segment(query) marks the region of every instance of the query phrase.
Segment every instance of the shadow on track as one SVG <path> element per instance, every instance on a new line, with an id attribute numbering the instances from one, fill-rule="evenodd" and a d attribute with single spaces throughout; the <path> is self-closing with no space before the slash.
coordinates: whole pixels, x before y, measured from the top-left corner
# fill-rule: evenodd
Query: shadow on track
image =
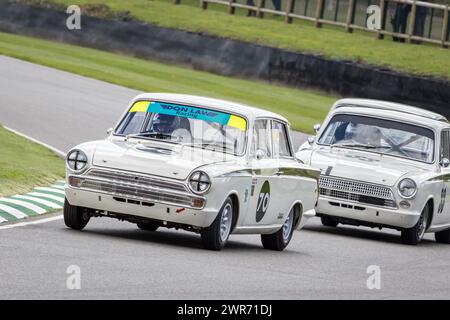
<path id="1" fill-rule="evenodd" d="M 141 230 L 137 228 L 133 229 L 133 224 L 128 225 L 124 228 L 117 227 L 111 228 L 98 224 L 90 226 L 88 225 L 84 230 L 80 231 L 74 230 L 64 227 L 62 231 L 67 232 L 72 236 L 76 236 L 91 237 L 92 241 L 96 241 L 98 236 L 105 237 L 118 240 L 122 239 L 168 247 L 198 249 L 205 252 L 211 252 L 204 248 L 199 234 L 183 231 L 176 231 L 172 229 L 160 228 L 154 232 Z M 272 255 L 276 256 L 281 255 L 286 256 L 298 255 L 305 256 L 304 247 L 298 247 L 291 243 L 285 250 L 281 252 L 270 250 L 265 250 L 260 241 L 260 235 L 232 235 L 228 241 L 226 246 L 223 250 L 227 252 L 240 252 L 244 250 L 249 253 L 255 253 L 260 252 L 266 255 Z"/>
<path id="2" fill-rule="evenodd" d="M 161 245 L 183 247 L 193 249 L 198 249 L 205 250 L 202 245 L 201 239 L 198 234 L 180 231 L 169 231 L 169 229 L 161 228 L 154 232 L 135 229 L 137 230 L 127 229 L 122 229 L 100 228 L 90 229 L 89 226 L 82 231 L 67 229 L 68 232 L 89 235 L 99 235 L 114 238 L 124 238 L 128 240 L 132 240 L 158 244 Z M 263 250 L 262 245 L 256 245 L 252 243 L 237 241 L 230 239 L 224 249 L 228 251 L 233 250 L 240 250 L 244 249 L 249 250 Z"/>
<path id="3" fill-rule="evenodd" d="M 368 229 L 365 227 L 356 227 L 346 226 L 340 225 L 336 227 L 331 227 L 314 225 L 308 226 L 307 224 L 304 228 L 305 231 L 309 231 L 318 232 L 325 234 L 336 235 L 351 238 L 357 238 L 367 240 L 371 240 L 380 242 L 397 244 L 402 246 L 406 246 L 401 243 L 400 232 L 394 233 L 390 233 L 377 229 Z M 428 239 L 423 239 L 419 246 L 426 245 L 437 244 L 433 241 Z"/>

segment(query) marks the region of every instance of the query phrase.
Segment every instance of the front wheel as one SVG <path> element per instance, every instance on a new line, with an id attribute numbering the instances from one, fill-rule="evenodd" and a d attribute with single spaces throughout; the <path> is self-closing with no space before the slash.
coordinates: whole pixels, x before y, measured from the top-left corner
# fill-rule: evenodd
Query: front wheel
<path id="1" fill-rule="evenodd" d="M 294 209 L 291 209 L 286 220 L 281 229 L 276 232 L 272 234 L 262 234 L 261 239 L 264 249 L 268 249 L 272 250 L 281 251 L 288 245 L 292 237 L 294 229 Z"/>
<path id="2" fill-rule="evenodd" d="M 443 230 L 445 231 L 436 232 L 435 234 L 435 238 L 436 242 L 441 243 L 450 244 L 450 230 Z"/>
<path id="3" fill-rule="evenodd" d="M 82 207 L 74 206 L 70 205 L 66 198 L 65 198 L 63 213 L 65 225 L 70 228 L 78 230 L 82 230 L 86 226 L 90 219 L 90 215 L 89 214 L 88 209 Z"/>
<path id="4" fill-rule="evenodd" d="M 330 227 L 336 227 L 338 224 L 339 223 L 337 219 L 330 217 L 321 217 L 321 221 L 322 225 Z"/>
<path id="5" fill-rule="evenodd" d="M 227 198 L 213 223 L 209 227 L 202 229 L 201 233 L 201 237 L 203 244 L 206 249 L 213 250 L 221 250 L 225 245 L 231 232 L 233 215 L 233 204 L 231 198 Z"/>
<path id="6" fill-rule="evenodd" d="M 411 228 L 402 230 L 401 235 L 401 239 L 403 244 L 413 245 L 417 245 L 423 238 L 425 234 L 426 229 L 428 225 L 429 217 L 429 206 L 427 205 L 422 212 L 421 216 L 420 216 L 419 220 L 415 226 Z"/>
<path id="7" fill-rule="evenodd" d="M 149 231 L 153 232 L 157 230 L 159 227 L 159 225 L 153 222 L 141 222 L 137 223 L 138 228 L 145 231 Z"/>

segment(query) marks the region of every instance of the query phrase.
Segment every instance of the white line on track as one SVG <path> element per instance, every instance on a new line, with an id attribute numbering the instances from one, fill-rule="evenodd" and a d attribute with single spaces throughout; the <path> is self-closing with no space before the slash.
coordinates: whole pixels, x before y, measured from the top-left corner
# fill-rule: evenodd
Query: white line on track
<path id="1" fill-rule="evenodd" d="M 31 192 L 26 195 L 28 195 L 37 197 L 41 197 L 54 200 L 59 202 L 63 202 L 64 201 L 64 197 L 61 197 L 44 193 L 36 192 Z"/>
<path id="2" fill-rule="evenodd" d="M 35 187 L 34 190 L 47 191 L 56 193 L 64 195 L 66 193 L 62 190 L 57 189 L 50 187 Z"/>
<path id="3" fill-rule="evenodd" d="M 50 207 L 54 209 L 58 209 L 62 208 L 61 205 L 56 204 L 47 200 L 35 197 L 23 195 L 16 195 L 12 198 L 28 200 L 37 202 L 46 206 Z"/>
<path id="4" fill-rule="evenodd" d="M 2 127 L 9 131 L 25 138 L 31 141 L 39 144 L 51 150 L 59 155 L 60 157 L 65 158 L 66 154 L 60 150 L 41 141 L 33 138 L 20 132 L 5 126 Z"/>
<path id="5" fill-rule="evenodd" d="M 20 211 L 12 207 L 2 204 L 0 204 L 0 210 L 2 210 L 8 213 L 9 214 L 14 216 L 19 219 L 28 217 L 27 215 Z"/>
<path id="6" fill-rule="evenodd" d="M 27 208 L 37 213 L 38 214 L 42 214 L 47 212 L 46 210 L 31 203 L 20 200 L 8 198 L 0 198 L 0 202 L 1 201 L 14 204 L 19 205 L 23 207 Z"/>
<path id="7" fill-rule="evenodd" d="M 62 190 L 64 190 L 65 186 L 63 185 L 54 185 L 50 187 L 52 188 Z"/>
<path id="8" fill-rule="evenodd" d="M 8 229 L 25 226 L 30 225 L 40 224 L 58 220 L 63 219 L 63 215 L 60 215 L 52 217 L 49 218 L 41 219 L 25 222 L 16 223 L 8 225 L 2 226 L 0 226 L 0 230 L 4 229 Z"/>
<path id="9" fill-rule="evenodd" d="M 16 195 L 11 198 L 19 199 L 28 200 L 37 202 L 54 209 L 62 209 L 61 205 L 55 203 L 41 198 L 39 197 L 45 197 L 48 199 L 56 200 L 60 202 L 64 202 L 64 199 L 56 196 L 37 192 L 33 192 L 27 195 Z M 41 141 L 24 134 L 16 130 L 4 126 L 5 129 L 9 131 L 25 138 L 31 141 L 41 145 L 51 150 L 60 156 L 65 159 L 66 153 L 60 150 Z M 45 223 L 61 219 L 63 218 L 61 214 L 58 216 L 49 218 L 34 220 L 33 221 L 16 223 L 4 226 L 0 226 L 0 230 L 3 229 L 9 229 L 22 226 Z M 0 209 L 5 211 L 19 218 L 23 218 L 28 217 L 19 211 L 13 208 L 6 206 L 0 205 Z M 8 221 L 1 217 L 0 217 L 0 223 Z M 26 207 L 30 208 L 31 203 L 26 203 L 29 205 Z M 51 190 L 58 193 L 61 193 L 57 190 Z M 55 185 L 54 189 L 61 189 L 56 186 Z M 2 207 L 9 209 L 7 210 L 2 209 Z M 16 214 L 11 212 L 13 210 Z M 62 185 L 62 189 L 64 188 Z M 36 210 L 30 209 L 34 211 Z"/>

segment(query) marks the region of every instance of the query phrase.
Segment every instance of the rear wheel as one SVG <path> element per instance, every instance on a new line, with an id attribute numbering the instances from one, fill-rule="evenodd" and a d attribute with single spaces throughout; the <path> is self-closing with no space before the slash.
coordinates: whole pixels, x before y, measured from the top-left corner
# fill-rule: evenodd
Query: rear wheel
<path id="1" fill-rule="evenodd" d="M 70 205 L 66 198 L 65 198 L 63 213 L 65 225 L 70 228 L 78 230 L 82 230 L 86 226 L 90 219 L 89 210 L 86 208 L 75 206 Z"/>
<path id="2" fill-rule="evenodd" d="M 201 237 L 203 244 L 206 249 L 213 250 L 221 250 L 225 245 L 231 232 L 233 215 L 233 204 L 231 198 L 227 198 L 220 211 L 213 223 L 209 227 L 205 228 L 201 231 Z"/>
<path id="3" fill-rule="evenodd" d="M 156 231 L 159 227 L 159 225 L 153 222 L 139 222 L 141 223 L 137 223 L 138 228 L 142 230 L 149 231 Z"/>
<path id="4" fill-rule="evenodd" d="M 272 234 L 261 234 L 261 240 L 264 248 L 271 250 L 282 251 L 289 243 L 292 237 L 294 229 L 294 209 L 291 209 L 286 220 L 281 229 L 276 232 Z"/>
<path id="5" fill-rule="evenodd" d="M 336 227 L 338 224 L 339 223 L 337 219 L 330 217 L 321 217 L 321 223 L 325 226 L 332 227 Z"/>
<path id="6" fill-rule="evenodd" d="M 435 235 L 436 242 L 441 243 L 450 244 L 450 230 L 443 230 L 445 231 L 436 232 Z"/>
<path id="7" fill-rule="evenodd" d="M 413 245 L 417 245 L 423 238 L 428 225 L 430 215 L 429 212 L 429 206 L 427 205 L 422 212 L 421 216 L 420 216 L 419 220 L 415 226 L 411 228 L 402 230 L 401 235 L 401 240 L 403 244 Z"/>

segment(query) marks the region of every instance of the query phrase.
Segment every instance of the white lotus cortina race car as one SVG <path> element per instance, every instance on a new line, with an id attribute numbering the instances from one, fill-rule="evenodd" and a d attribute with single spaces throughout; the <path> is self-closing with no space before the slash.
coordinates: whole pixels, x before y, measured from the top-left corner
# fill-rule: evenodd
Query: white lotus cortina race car
<path id="1" fill-rule="evenodd" d="M 299 150 L 297 157 L 306 163 L 321 169 L 321 175 L 319 185 L 320 195 L 316 211 L 325 226 L 337 226 L 338 223 L 392 228 L 401 231 L 402 242 L 406 244 L 417 244 L 423 237 L 426 232 L 435 233 L 436 242 L 450 243 L 450 206 L 447 201 L 450 194 L 450 125 L 446 118 L 438 114 L 410 106 L 373 100 L 343 99 L 335 103 L 321 127 L 316 125 L 317 137 L 311 137 Z"/>
<path id="2" fill-rule="evenodd" d="M 65 190 L 64 221 L 67 226 L 74 229 L 83 229 L 91 217 L 110 217 L 135 223 L 140 229 L 154 231 L 159 227 L 179 228 L 200 233 L 203 244 L 208 249 L 219 250 L 225 245 L 230 233 L 260 234 L 264 249 L 283 250 L 290 242 L 294 229 L 303 226 L 308 218 L 315 215 L 314 208 L 318 198 L 318 180 L 320 171 L 303 164 L 295 159 L 287 120 L 274 113 L 226 101 L 193 96 L 170 94 L 141 94 L 134 99 L 117 125 L 105 140 L 83 143 L 70 150 L 66 157 L 67 173 Z"/>

